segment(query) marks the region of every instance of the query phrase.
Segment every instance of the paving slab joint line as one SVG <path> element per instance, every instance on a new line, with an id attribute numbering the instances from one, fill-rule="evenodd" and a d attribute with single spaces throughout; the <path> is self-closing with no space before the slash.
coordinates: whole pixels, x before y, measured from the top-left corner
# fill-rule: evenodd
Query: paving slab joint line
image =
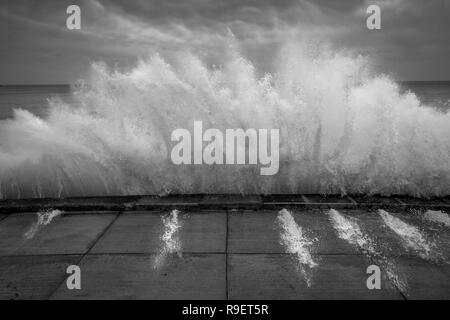
<path id="1" fill-rule="evenodd" d="M 392 284 L 395 289 L 401 296 L 404 300 L 408 300 L 407 296 L 403 293 L 400 289 L 392 280 L 388 278 L 388 281 Z M 373 263 L 371 264 L 377 265 L 377 263 L 374 259 L 370 258 L 369 260 Z"/>
<path id="2" fill-rule="evenodd" d="M 123 213 L 122 211 L 117 213 L 116 213 L 114 218 L 112 220 L 97 237 L 93 240 L 91 244 L 86 251 L 76 262 L 75 265 L 79 266 L 84 258 L 89 254 L 92 249 L 98 242 L 106 233 L 116 221 Z M 56 293 L 58 290 L 63 284 L 67 277 L 65 272 L 62 278 L 62 279 L 55 288 L 55 289 L 47 298 L 47 300 L 51 299 Z"/>
<path id="3" fill-rule="evenodd" d="M 388 278 L 388 280 L 392 285 L 395 289 L 401 296 L 404 300 L 408 300 L 407 297 L 400 289 L 392 280 Z M 370 263 L 374 265 L 378 265 L 377 261 L 373 258 L 372 257 L 368 257 L 359 250 L 362 255 L 368 259 Z"/>

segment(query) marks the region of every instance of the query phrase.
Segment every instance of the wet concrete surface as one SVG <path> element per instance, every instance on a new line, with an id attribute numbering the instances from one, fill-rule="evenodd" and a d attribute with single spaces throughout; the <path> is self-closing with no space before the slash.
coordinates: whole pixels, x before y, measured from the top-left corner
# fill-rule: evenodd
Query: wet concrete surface
<path id="1" fill-rule="evenodd" d="M 80 265 L 83 275 L 83 285 L 81 290 L 67 290 L 66 283 L 62 283 L 58 290 L 52 295 L 51 299 L 203 299 L 226 299 L 225 276 L 225 254 L 185 254 L 182 258 L 170 259 L 164 267 L 159 269 L 154 269 L 152 265 L 154 256 L 150 255 L 128 255 L 116 254 L 114 255 L 90 255 L 85 258 Z"/>
<path id="2" fill-rule="evenodd" d="M 44 256 L 28 256 L 0 257 L 0 299 L 4 300 L 31 299 L 49 299 L 65 278 L 67 266 L 77 263 L 80 258 L 79 256 L 65 255 L 46 255 Z"/>
<path id="3" fill-rule="evenodd" d="M 229 299 L 284 299 L 288 300 L 305 299 L 404 299 L 401 295 L 388 280 L 383 279 L 381 290 L 368 290 L 366 286 L 367 277 L 365 270 L 367 263 L 361 255 L 328 255 L 318 258 L 319 266 L 313 273 L 313 280 L 309 288 L 288 255 L 260 254 L 256 255 L 244 254 L 241 255 L 230 255 L 229 292 Z"/>
<path id="4" fill-rule="evenodd" d="M 233 212 L 229 214 L 229 231 L 228 248 L 230 253 L 285 253 L 284 249 L 280 242 L 280 230 L 277 219 L 278 210 L 266 210 L 257 212 L 247 211 Z M 333 229 L 326 216 L 321 210 L 297 210 L 293 209 L 291 211 L 298 225 L 300 224 L 310 238 L 318 238 L 317 245 L 312 249 L 314 254 L 358 254 L 357 250 L 352 246 L 337 237 L 333 231 Z"/>
<path id="5" fill-rule="evenodd" d="M 90 252 L 97 253 L 154 253 L 159 251 L 162 244 L 163 244 L 160 236 L 163 232 L 164 227 L 162 218 L 165 213 L 158 212 L 154 213 L 144 212 L 123 213 L 113 225 L 98 242 Z M 227 213 L 224 211 L 206 212 L 201 213 L 191 212 L 187 214 L 180 213 L 180 224 L 181 226 L 179 234 L 180 241 L 183 245 L 183 252 L 194 253 L 225 253 L 226 247 L 226 223 Z"/>
<path id="6" fill-rule="evenodd" d="M 220 197 L 215 196 L 207 199 L 199 198 L 194 201 L 180 199 L 175 204 L 165 201 L 164 206 L 149 210 L 138 210 L 136 203 L 127 205 L 130 211 L 97 212 L 93 211 L 65 212 L 53 219 L 49 224 L 40 226 L 31 238 L 24 236 L 37 222 L 36 212 L 0 215 L 0 299 L 262 299 L 450 299 L 450 233 L 448 227 L 422 220 L 423 211 L 407 211 L 396 203 L 386 209 L 387 200 L 380 203 L 391 215 L 417 230 L 418 239 L 430 245 L 430 256 L 424 256 L 414 247 L 416 239 L 405 238 L 401 230 L 394 230 L 385 224 L 376 209 L 368 210 L 360 208 L 336 208 L 342 216 L 358 226 L 356 237 L 344 228 L 339 232 L 330 220 L 327 207 L 294 205 L 306 198 L 299 197 L 289 205 L 284 204 L 288 198 L 275 197 L 267 201 L 271 205 L 259 207 L 258 198 L 228 198 L 221 203 Z M 66 285 L 67 267 L 74 264 L 81 267 L 81 290 L 69 290 Z M 366 269 L 373 264 L 381 266 L 381 289 L 368 290 L 366 282 L 369 276 Z M 292 217 L 291 226 L 280 225 L 279 213 L 285 206 Z M 140 199 L 140 206 L 154 206 L 153 199 Z M 176 204 L 197 203 L 184 210 Z M 406 280 L 403 287 L 396 282 L 396 277 Z M 172 219 L 174 209 L 179 210 L 176 219 Z M 240 202 L 237 208 L 233 207 L 233 201 Z"/>
<path id="7" fill-rule="evenodd" d="M 101 233 L 113 220 L 118 213 L 102 214 L 63 215 L 55 218 L 49 225 L 41 227 L 31 239 L 27 239 L 26 235 L 29 230 L 34 227 L 37 220 L 36 214 L 27 213 L 11 215 L 0 223 L 0 256 L 19 255 L 43 255 L 66 254 L 82 254 L 86 253 L 89 247 Z"/>

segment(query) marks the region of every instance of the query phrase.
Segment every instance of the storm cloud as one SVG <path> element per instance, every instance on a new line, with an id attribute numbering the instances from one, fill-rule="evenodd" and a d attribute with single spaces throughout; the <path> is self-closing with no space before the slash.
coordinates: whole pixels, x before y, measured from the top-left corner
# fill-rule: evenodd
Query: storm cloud
<path id="1" fill-rule="evenodd" d="M 117 0 L 69 1 L 5 0 L 0 5 L 0 83 L 6 84 L 45 83 L 67 83 L 75 81 L 86 73 L 93 61 L 103 61 L 111 65 L 126 67 L 154 52 L 158 52 L 164 55 L 179 50 L 192 50 L 212 62 L 220 62 L 226 40 L 231 31 L 242 46 L 242 50 L 263 70 L 270 70 L 271 57 L 281 42 L 308 39 L 326 42 L 332 47 L 370 56 L 377 68 L 399 80 L 450 80 L 450 44 L 448 40 L 450 5 L 446 0 L 380 0 L 376 1 L 276 0 L 186 0 L 182 1 L 152 0 L 121 1 Z M 66 29 L 66 8 L 71 4 L 80 5 L 82 12 L 82 30 L 75 31 Z M 382 14 L 382 29 L 374 31 L 366 29 L 366 9 L 371 4 L 380 5 Z"/>

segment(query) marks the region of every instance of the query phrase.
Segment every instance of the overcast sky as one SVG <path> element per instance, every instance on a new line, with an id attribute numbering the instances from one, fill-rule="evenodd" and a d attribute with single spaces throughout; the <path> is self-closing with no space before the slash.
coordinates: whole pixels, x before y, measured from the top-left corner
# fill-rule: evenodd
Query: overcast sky
<path id="1" fill-rule="evenodd" d="M 306 37 L 331 43 L 332 47 L 349 50 L 369 55 L 382 72 L 388 73 L 398 80 L 450 80 L 450 1 L 446 0 L 284 0 L 133 0 L 69 0 L 0 0 L 0 84 L 40 84 L 69 83 L 83 77 L 93 61 L 104 61 L 110 65 L 124 67 L 135 64 L 137 58 L 145 57 L 156 51 L 165 54 L 181 49 L 189 48 L 212 61 L 220 60 L 228 28 L 238 38 L 246 55 L 256 63 L 261 70 L 269 69 L 273 53 L 279 44 L 289 38 L 293 39 Z M 378 4 L 382 11 L 382 31 L 371 31 L 366 28 L 366 10 L 369 4 Z M 80 5 L 82 12 L 82 30 L 72 31 L 66 29 L 66 7 L 71 4 Z"/>

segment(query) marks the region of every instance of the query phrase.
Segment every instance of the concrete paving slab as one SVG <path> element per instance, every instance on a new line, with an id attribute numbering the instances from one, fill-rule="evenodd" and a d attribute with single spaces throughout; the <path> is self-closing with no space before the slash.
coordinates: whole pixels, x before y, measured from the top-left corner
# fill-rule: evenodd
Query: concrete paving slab
<path id="1" fill-rule="evenodd" d="M 102 214 L 62 215 L 54 218 L 50 224 L 39 228 L 31 239 L 27 239 L 24 235 L 34 227 L 37 221 L 37 215 L 28 213 L 26 214 L 15 214 L 8 217 L 0 223 L 0 256 L 11 255 L 31 255 L 54 254 L 80 254 L 85 253 L 92 243 L 104 230 L 113 220 L 117 214 Z"/>
<path id="2" fill-rule="evenodd" d="M 364 238 L 370 242 L 376 254 L 381 257 L 417 256 L 417 252 L 407 249 L 404 244 L 404 240 L 384 223 L 377 211 L 355 210 L 338 210 L 341 214 L 357 223 L 361 231 Z M 446 227 L 424 222 L 421 218 L 421 214 L 414 214 L 403 211 L 399 211 L 395 212 L 389 211 L 391 215 L 400 219 L 411 227 L 415 227 L 421 234 L 425 240 L 432 244 L 433 250 L 440 259 L 450 262 L 450 233 Z M 315 233 L 318 234 L 319 246 L 318 253 L 343 253 L 338 251 L 333 251 L 333 245 L 329 242 L 333 239 L 324 237 L 326 230 L 322 231 L 319 230 Z"/>
<path id="3" fill-rule="evenodd" d="M 393 257 L 407 255 L 408 253 L 404 248 L 397 235 L 383 223 L 383 221 L 376 211 L 354 210 L 339 210 L 339 212 L 347 218 L 351 219 L 357 223 L 362 233 L 363 238 L 369 241 L 377 254 L 386 257 Z M 322 243 L 327 247 L 329 243 Z"/>
<path id="4" fill-rule="evenodd" d="M 119 217 L 107 232 L 91 250 L 95 253 L 153 253 L 157 252 L 161 249 L 163 242 L 161 238 L 164 232 L 164 228 L 162 217 L 169 213 L 149 212 L 134 212 L 124 214 Z M 191 213 L 186 214 L 180 213 L 179 219 L 181 226 L 178 232 L 181 245 L 183 252 L 194 252 L 198 253 L 213 252 L 225 252 L 226 244 L 226 212 L 222 211 L 217 211 L 213 212 Z"/>
<path id="5" fill-rule="evenodd" d="M 276 226 L 277 224 L 277 211 L 242 211 L 238 212 L 229 212 L 228 233 L 228 251 L 231 253 L 283 253 L 284 249 L 280 243 L 279 233 Z"/>
<path id="6" fill-rule="evenodd" d="M 278 211 L 262 211 L 232 212 L 229 216 L 229 252 L 234 253 L 284 253 L 285 249 L 280 244 L 281 229 L 279 228 L 277 219 Z M 293 216 L 298 226 L 302 228 L 303 235 L 307 238 L 314 240 L 309 249 L 313 254 L 363 254 L 358 247 L 340 239 L 329 220 L 325 210 L 289 209 Z M 377 253 L 385 257 L 411 255 L 409 251 L 405 249 L 397 234 L 386 226 L 377 212 L 370 212 L 363 210 L 338 210 L 341 214 L 357 222 L 364 236 L 372 242 Z M 450 260 L 450 233 L 444 232 L 442 227 L 428 231 L 430 241 L 435 243 L 446 260 Z M 422 225 L 417 221 L 410 222 L 414 217 L 404 213 L 399 213 L 400 217 L 413 225 Z"/>
<path id="7" fill-rule="evenodd" d="M 302 231 L 305 237 L 315 240 L 309 249 L 314 254 L 361 254 L 361 251 L 355 246 L 340 238 L 329 219 L 328 215 L 326 214 L 327 210 L 299 210 L 293 209 L 291 211 L 298 226 L 302 228 Z M 361 210 L 339 210 L 340 213 L 347 214 L 351 217 L 357 217 L 358 221 L 364 220 L 370 226 L 375 224 L 377 217 Z"/>
<path id="8" fill-rule="evenodd" d="M 431 247 L 432 255 L 439 260 L 450 262 L 450 234 L 448 226 L 427 221 L 423 219 L 424 210 L 407 212 L 401 211 L 402 212 L 389 210 L 388 213 L 410 226 L 416 228 L 423 238 Z M 404 242 L 399 235 L 398 235 L 385 225 L 380 217 L 378 217 L 379 220 L 371 226 L 372 232 L 373 233 L 378 236 L 379 242 L 378 240 L 379 245 L 389 246 L 389 255 L 401 255 L 405 254 L 410 255 L 418 255 L 412 250 L 405 249 Z"/>
<path id="9" fill-rule="evenodd" d="M 299 299 L 403 299 L 400 294 L 389 281 L 382 277 L 381 290 L 369 290 L 366 285 L 367 277 L 366 270 L 368 263 L 362 256 L 348 255 L 333 256 L 329 255 L 317 257 L 319 266 L 313 269 L 310 288 L 308 287 L 292 256 L 284 255 L 278 255 L 256 254 L 252 255 L 242 254 L 229 254 L 228 278 L 229 298 L 238 300 L 247 299 L 265 300 L 270 299 L 284 299 L 288 300 Z"/>
<path id="10" fill-rule="evenodd" d="M 407 258 L 401 258 L 398 263 L 398 270 L 406 275 L 407 285 L 407 299 L 414 299 L 424 300 L 428 299 L 445 300 L 450 300 L 450 264 L 436 265 L 418 258 L 409 257 Z"/>
<path id="11" fill-rule="evenodd" d="M 230 253 L 285 253 L 285 249 L 280 243 L 280 238 L 281 231 L 277 218 L 278 214 L 278 210 L 265 210 L 263 211 L 249 211 L 233 212 L 229 213 L 229 226 L 228 249 Z M 339 239 L 327 217 L 321 210 L 291 210 L 297 225 L 301 227 L 307 237 L 311 239 L 317 238 L 311 249 L 313 253 L 322 254 L 360 254 L 357 249 L 343 240 Z"/>
<path id="12" fill-rule="evenodd" d="M 9 257 L 0 257 L 0 300 L 23 299 L 47 299 L 58 287 L 66 274 L 67 267 L 77 262 L 80 258 L 80 256 L 59 255 L 61 256 L 31 256 Z"/>
<path id="13" fill-rule="evenodd" d="M 400 256 L 409 254 L 404 249 L 396 234 L 385 225 L 382 220 L 377 211 L 370 211 L 359 209 L 355 210 L 338 210 L 338 212 L 346 218 L 356 223 L 361 231 L 361 236 L 370 243 L 377 254 L 386 257 Z M 319 244 L 320 242 L 318 253 L 333 254 L 346 253 L 342 251 L 334 251 L 332 243 L 333 239 L 326 235 L 327 230 L 321 230 L 316 227 L 318 236 Z M 357 245 L 350 245 L 354 248 L 361 252 Z M 333 225 L 328 219 L 324 222 Z M 331 231 L 336 235 L 337 235 L 336 229 Z M 323 210 L 324 215 L 328 210 Z"/>
<path id="14" fill-rule="evenodd" d="M 5 214 L 0 214 L 0 221 L 1 221 L 7 217 L 9 215 Z"/>
<path id="15" fill-rule="evenodd" d="M 57 291 L 51 299 L 153 299 L 157 300 L 164 299 L 226 299 L 225 254 L 188 254 L 181 258 L 173 256 L 162 266 L 158 269 L 153 269 L 152 262 L 155 256 L 143 255 L 89 255 L 84 258 L 80 266 L 82 274 L 82 290 L 68 290 L 64 284 Z"/>

